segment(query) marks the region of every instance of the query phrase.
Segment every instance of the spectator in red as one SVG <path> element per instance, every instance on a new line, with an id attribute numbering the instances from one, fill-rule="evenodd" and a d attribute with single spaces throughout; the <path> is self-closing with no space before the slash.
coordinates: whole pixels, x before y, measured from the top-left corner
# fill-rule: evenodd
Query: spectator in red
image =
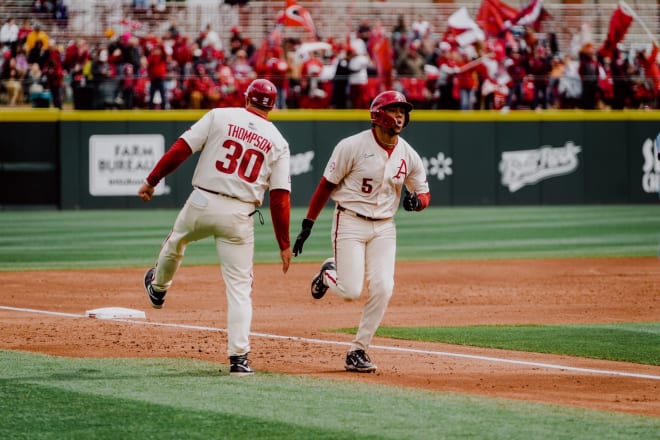
<path id="1" fill-rule="evenodd" d="M 468 52 L 463 52 L 461 61 L 458 64 L 458 71 L 456 74 L 456 80 L 460 98 L 460 110 L 473 110 L 476 102 L 476 93 L 478 85 L 478 80 L 476 71 L 476 67 L 479 65 Z"/>
<path id="2" fill-rule="evenodd" d="M 189 107 L 195 109 L 200 109 L 204 108 L 209 109 L 215 107 L 220 99 L 220 90 L 219 86 L 215 81 L 208 73 L 204 65 L 198 63 L 195 74 L 188 79 L 185 87 L 189 102 Z"/>
<path id="3" fill-rule="evenodd" d="M 300 106 L 303 108 L 322 108 L 328 104 L 325 101 L 326 95 L 325 91 L 320 86 L 320 79 L 324 66 L 323 62 L 318 56 L 316 52 L 310 52 L 308 59 L 303 62 L 301 70 L 301 89 Z"/>
<path id="4" fill-rule="evenodd" d="M 643 70 L 643 74 L 648 92 L 649 98 L 648 103 L 651 108 L 659 108 L 658 98 L 660 94 L 660 68 L 657 62 L 658 53 L 659 49 L 657 44 L 654 42 L 651 49 L 650 54 L 640 51 L 638 55 L 638 62 Z"/>
<path id="5" fill-rule="evenodd" d="M 162 45 L 158 44 L 153 47 L 147 58 L 148 66 L 148 75 L 150 83 L 149 90 L 149 95 L 148 108 L 153 110 L 156 106 L 154 100 L 156 93 L 159 93 L 162 104 L 162 108 L 167 108 L 165 88 L 165 81 L 167 73 L 167 56 Z"/>
<path id="6" fill-rule="evenodd" d="M 135 106 L 135 97 L 136 77 L 132 63 L 124 63 L 120 78 L 118 89 L 118 104 L 123 109 L 133 109 Z"/>
<path id="7" fill-rule="evenodd" d="M 81 39 L 71 43 L 66 47 L 62 63 L 64 69 L 68 71 L 72 71 L 77 64 L 81 66 L 88 60 L 90 55 L 88 43 L 85 40 Z"/>
<path id="8" fill-rule="evenodd" d="M 25 19 L 19 29 L 18 33 L 17 48 L 22 47 L 23 47 L 27 40 L 27 37 L 33 30 L 32 26 L 29 20 Z"/>
<path id="9" fill-rule="evenodd" d="M 186 66 L 191 64 L 193 59 L 192 49 L 188 36 L 178 35 L 180 36 L 176 39 L 172 48 L 172 58 L 178 65 L 180 74 L 183 75 L 186 70 Z"/>
<path id="10" fill-rule="evenodd" d="M 272 39 L 266 38 L 255 56 L 255 63 L 254 70 L 258 77 L 268 79 L 276 86 L 278 93 L 275 107 L 281 109 L 286 107 L 286 95 L 288 88 L 288 74 L 289 67 L 285 57 L 283 48 L 279 39 Z"/>
<path id="11" fill-rule="evenodd" d="M 48 52 L 48 54 L 42 71 L 46 78 L 46 83 L 45 88 L 50 90 L 53 106 L 59 109 L 62 109 L 63 96 L 64 90 L 64 71 L 61 62 L 61 54 L 56 48 L 52 48 L 46 52 Z"/>

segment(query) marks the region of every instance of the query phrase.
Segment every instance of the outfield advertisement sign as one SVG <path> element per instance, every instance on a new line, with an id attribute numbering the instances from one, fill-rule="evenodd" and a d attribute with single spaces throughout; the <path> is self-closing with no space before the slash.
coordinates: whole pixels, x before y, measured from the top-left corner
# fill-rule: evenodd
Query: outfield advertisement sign
<path id="1" fill-rule="evenodd" d="M 531 114 L 511 112 L 507 114 L 421 111 L 416 110 L 402 135 L 418 152 L 426 168 L 433 206 L 597 204 L 658 203 L 660 188 L 660 163 L 655 145 L 660 121 L 660 112 L 620 113 L 551 113 Z M 198 113 L 154 112 L 148 113 L 90 112 L 86 113 L 62 113 L 59 120 L 43 122 L 1 122 L 3 133 L 0 181 L 8 188 L 21 188 L 21 192 L 7 191 L 0 196 L 0 205 L 54 205 L 62 209 L 98 209 L 143 208 L 145 203 L 136 195 L 145 178 L 166 150 L 198 117 Z M 274 122 L 289 142 L 291 154 L 292 207 L 307 206 L 320 179 L 333 148 L 343 137 L 371 127 L 367 114 L 348 111 L 346 119 L 335 113 L 324 120 L 322 112 L 315 112 L 309 120 L 284 112 Z M 191 157 L 158 185 L 150 207 L 169 208 L 182 206 L 189 195 L 197 157 Z M 264 206 L 270 203 L 266 192 Z"/>
<path id="2" fill-rule="evenodd" d="M 583 150 L 580 146 L 575 145 L 571 140 L 561 147 L 544 146 L 537 149 L 510 151 L 502 152 L 499 167 L 501 175 L 501 183 L 512 193 L 528 185 L 532 185 L 549 178 L 565 175 L 573 172 L 578 168 L 579 162 L 578 154 Z"/>
<path id="3" fill-rule="evenodd" d="M 92 135 L 89 140 L 89 193 L 93 196 L 135 196 L 146 177 L 159 159 L 164 153 L 165 139 L 161 134 L 118 135 Z M 164 180 L 155 188 L 155 195 L 162 195 L 168 193 L 169 189 Z"/>

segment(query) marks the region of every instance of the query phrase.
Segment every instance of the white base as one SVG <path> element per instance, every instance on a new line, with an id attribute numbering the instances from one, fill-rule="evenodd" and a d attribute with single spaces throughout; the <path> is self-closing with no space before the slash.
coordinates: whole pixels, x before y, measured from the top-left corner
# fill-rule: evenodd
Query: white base
<path id="1" fill-rule="evenodd" d="M 90 318 L 103 319 L 114 319 L 137 318 L 146 318 L 146 315 L 144 311 L 119 307 L 109 307 L 105 308 L 100 308 L 86 311 L 85 315 Z"/>

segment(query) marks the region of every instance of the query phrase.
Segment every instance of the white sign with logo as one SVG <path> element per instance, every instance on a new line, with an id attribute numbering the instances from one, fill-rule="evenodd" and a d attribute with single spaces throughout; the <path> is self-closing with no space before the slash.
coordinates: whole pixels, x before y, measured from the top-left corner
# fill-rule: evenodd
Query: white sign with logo
<path id="1" fill-rule="evenodd" d="M 156 163 L 164 153 L 164 137 L 159 134 L 147 134 L 143 135 L 94 135 L 90 137 L 89 146 L 89 189 L 91 196 L 137 196 L 137 192 L 147 176 Z M 169 188 L 165 185 L 164 180 L 156 187 L 155 195 L 169 194 Z"/>
<path id="2" fill-rule="evenodd" d="M 660 152 L 660 134 L 659 132 L 655 142 L 649 138 L 645 140 L 642 146 L 642 153 L 644 160 L 642 171 L 642 188 L 645 193 L 658 193 L 660 190 L 660 162 L 658 159 L 658 155 Z"/>
<path id="3" fill-rule="evenodd" d="M 579 146 L 575 145 L 572 141 L 568 141 L 563 147 L 544 146 L 538 149 L 511 151 L 503 152 L 499 166 L 501 175 L 501 184 L 507 186 L 512 194 L 525 186 L 530 185 L 549 178 L 568 174 L 576 170 L 579 164 L 578 154 L 583 149 Z"/>

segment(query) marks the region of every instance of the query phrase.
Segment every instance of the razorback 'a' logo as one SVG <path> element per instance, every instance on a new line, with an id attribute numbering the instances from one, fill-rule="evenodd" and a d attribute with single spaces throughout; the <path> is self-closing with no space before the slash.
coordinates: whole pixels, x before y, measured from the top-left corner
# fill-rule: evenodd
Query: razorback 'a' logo
<path id="1" fill-rule="evenodd" d="M 407 165 L 404 159 L 401 159 L 401 162 L 398 169 L 396 174 L 393 177 L 393 179 L 399 179 L 403 177 L 404 179 L 407 175 Z"/>

